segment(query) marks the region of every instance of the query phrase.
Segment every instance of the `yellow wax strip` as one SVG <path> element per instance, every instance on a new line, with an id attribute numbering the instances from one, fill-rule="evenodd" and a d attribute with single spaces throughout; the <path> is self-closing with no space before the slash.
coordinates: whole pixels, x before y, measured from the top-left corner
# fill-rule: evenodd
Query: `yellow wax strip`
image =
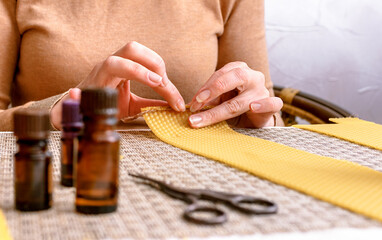
<path id="1" fill-rule="evenodd" d="M 7 226 L 6 219 L 1 210 L 0 211 L 0 239 L 3 240 L 11 240 L 12 238 L 10 234 Z"/>
<path id="2" fill-rule="evenodd" d="M 144 110 L 158 110 L 156 111 L 149 111 L 143 115 L 147 123 L 156 136 L 165 142 L 180 148 L 224 163 L 231 166 L 245 171 L 278 184 L 288 187 L 363 215 L 382 221 L 382 173 L 366 167 L 347 161 L 320 156 L 280 144 L 265 140 L 240 134 L 234 131 L 224 122 L 199 129 L 189 128 L 188 117 L 192 114 L 188 111 L 179 113 L 163 108 L 145 108 Z"/>
<path id="3" fill-rule="evenodd" d="M 331 118 L 330 121 L 338 124 L 324 124 L 302 125 L 294 125 L 293 127 L 299 128 L 316 132 L 328 135 L 334 137 L 342 139 L 348 141 L 361 145 L 377 149 L 382 151 L 382 125 L 367 121 L 356 118 Z"/>

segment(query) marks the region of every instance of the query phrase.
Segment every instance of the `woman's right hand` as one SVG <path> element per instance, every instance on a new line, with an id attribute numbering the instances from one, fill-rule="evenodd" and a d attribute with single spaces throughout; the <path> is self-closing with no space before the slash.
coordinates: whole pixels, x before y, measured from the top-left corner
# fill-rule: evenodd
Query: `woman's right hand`
<path id="1" fill-rule="evenodd" d="M 165 64 L 162 58 L 152 50 L 136 42 L 129 42 L 114 54 L 96 65 L 86 79 L 84 79 L 76 88 L 83 89 L 90 87 L 104 87 L 117 88 L 119 91 L 119 118 L 123 118 L 135 115 L 139 113 L 142 107 L 151 106 L 157 106 L 170 105 L 175 111 L 185 111 L 185 105 L 184 101 L 178 90 L 168 78 L 166 72 Z M 137 81 L 150 87 L 165 99 L 166 101 L 142 98 L 130 92 L 130 80 Z M 70 97 L 79 100 L 80 95 L 78 90 L 72 89 L 69 94 L 57 103 L 51 110 L 51 121 L 56 128 L 60 128 L 61 116 L 61 109 L 62 101 Z"/>

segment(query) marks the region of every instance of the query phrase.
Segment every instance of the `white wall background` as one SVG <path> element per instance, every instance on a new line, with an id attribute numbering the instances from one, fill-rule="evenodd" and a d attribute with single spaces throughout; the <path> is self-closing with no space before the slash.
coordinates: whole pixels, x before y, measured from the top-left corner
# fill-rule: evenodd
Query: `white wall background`
<path id="1" fill-rule="evenodd" d="M 333 102 L 363 119 L 382 123 L 382 0 L 265 0 L 266 12 L 266 25 L 271 77 L 275 84 L 295 88 Z"/>

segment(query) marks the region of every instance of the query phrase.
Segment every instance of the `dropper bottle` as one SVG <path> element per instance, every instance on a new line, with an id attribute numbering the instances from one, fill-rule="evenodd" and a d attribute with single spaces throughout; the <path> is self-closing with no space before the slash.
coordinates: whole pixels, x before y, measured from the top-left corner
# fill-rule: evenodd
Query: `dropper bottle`
<path id="1" fill-rule="evenodd" d="M 15 195 L 15 208 L 21 211 L 36 211 L 50 208 L 52 204 L 52 165 L 51 161 L 52 157 L 51 153 L 47 150 L 50 124 L 48 112 L 39 110 L 25 109 L 21 109 L 14 112 L 14 134 L 17 138 L 18 151 L 15 155 L 14 173 Z"/>
<path id="2" fill-rule="evenodd" d="M 70 99 L 64 101 L 62 107 L 62 126 L 61 149 L 61 185 L 70 187 L 73 186 L 73 175 L 75 164 L 76 164 L 79 150 L 79 136 L 83 127 L 82 117 L 80 114 L 80 102 L 75 100 Z"/>
<path id="3" fill-rule="evenodd" d="M 80 144 L 80 152 L 77 164 L 76 185 L 76 211 L 83 213 L 94 214 L 107 213 L 116 211 L 117 207 L 118 192 L 119 162 L 120 157 L 119 150 L 120 139 L 119 134 L 115 131 L 118 111 L 117 104 L 117 90 L 108 88 L 102 89 L 86 89 L 82 91 L 80 108 L 83 115 L 84 127 L 84 132 Z"/>

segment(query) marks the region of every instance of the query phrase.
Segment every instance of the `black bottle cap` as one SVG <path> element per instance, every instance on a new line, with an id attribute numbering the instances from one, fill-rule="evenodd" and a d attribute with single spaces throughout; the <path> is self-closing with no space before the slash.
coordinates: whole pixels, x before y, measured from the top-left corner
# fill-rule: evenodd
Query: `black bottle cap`
<path id="1" fill-rule="evenodd" d="M 33 109 L 22 109 L 15 111 L 13 116 L 14 118 L 14 134 L 18 139 L 33 140 L 43 140 L 48 138 L 50 133 L 50 122 L 49 115 L 48 111 Z"/>
<path id="2" fill-rule="evenodd" d="M 83 126 L 82 119 L 82 117 L 80 113 L 80 102 L 72 99 L 68 99 L 63 102 L 62 107 L 62 122 L 61 122 L 63 127 L 79 127 L 79 128 Z"/>
<path id="3" fill-rule="evenodd" d="M 82 90 L 81 95 L 81 102 L 80 107 L 83 115 L 116 115 L 118 112 L 117 100 L 118 98 L 118 91 L 114 89 L 108 88 L 91 88 Z"/>

